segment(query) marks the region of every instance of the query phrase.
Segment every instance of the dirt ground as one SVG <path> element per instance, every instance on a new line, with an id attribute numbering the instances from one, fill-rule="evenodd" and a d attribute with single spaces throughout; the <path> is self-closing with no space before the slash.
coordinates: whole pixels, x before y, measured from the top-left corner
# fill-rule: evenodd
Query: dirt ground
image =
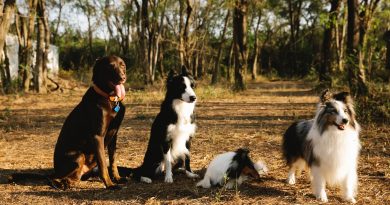
<path id="1" fill-rule="evenodd" d="M 248 90 L 243 93 L 237 94 L 200 86 L 197 90 L 199 99 L 196 110 L 198 130 L 192 145 L 192 167 L 195 172 L 203 176 L 205 168 L 214 156 L 220 153 L 234 150 L 240 147 L 248 147 L 251 151 L 250 155 L 255 160 L 264 160 L 270 171 L 259 180 L 248 181 L 235 190 L 226 190 L 222 188 L 204 189 L 195 187 L 196 180 L 189 179 L 181 174 L 174 174 L 174 184 L 164 184 L 163 179 L 155 180 L 153 184 L 146 184 L 130 181 L 121 190 L 115 191 L 105 190 L 103 184 L 97 179 L 81 182 L 68 191 L 57 191 L 39 181 L 31 181 L 21 184 L 9 184 L 7 178 L 11 173 L 18 172 L 51 173 L 54 146 L 63 122 L 68 114 L 80 100 L 86 89 L 85 87 L 49 95 L 30 94 L 21 96 L 0 96 L 0 192 L 1 204 L 211 204 L 310 204 L 317 203 L 311 192 L 310 185 L 305 174 L 300 177 L 296 185 L 287 185 L 284 181 L 287 174 L 287 169 L 281 155 L 281 137 L 286 128 L 295 120 L 313 117 L 318 95 L 310 91 L 310 86 L 299 82 L 277 81 L 273 82 L 253 83 L 248 85 Z M 390 204 L 390 125 L 366 124 L 360 121 L 363 131 L 360 136 L 362 148 L 358 169 L 359 183 L 357 200 L 359 204 Z M 147 91 L 133 91 L 128 93 L 126 101 L 127 112 L 119 134 L 118 150 L 119 154 L 119 166 L 137 167 L 141 162 L 147 145 L 151 123 L 158 110 L 163 94 L 161 89 L 152 89 Z M 327 188 L 330 204 L 343 203 L 338 188 Z"/>

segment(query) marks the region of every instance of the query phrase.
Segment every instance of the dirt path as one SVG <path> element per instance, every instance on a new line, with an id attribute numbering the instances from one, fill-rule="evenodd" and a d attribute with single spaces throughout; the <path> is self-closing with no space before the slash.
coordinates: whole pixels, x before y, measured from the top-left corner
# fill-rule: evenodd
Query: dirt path
<path id="1" fill-rule="evenodd" d="M 80 100 L 85 88 L 63 94 L 48 95 L 0 96 L 0 199 L 7 204 L 122 204 L 147 203 L 202 204 L 292 204 L 303 204 L 316 202 L 311 194 L 310 185 L 305 176 L 300 177 L 295 187 L 284 183 L 287 170 L 281 156 L 280 148 L 281 136 L 290 123 L 297 119 L 312 118 L 317 98 L 307 85 L 297 82 L 278 81 L 272 82 L 250 84 L 245 93 L 220 95 L 212 90 L 202 89 L 196 111 L 198 130 L 192 146 L 192 168 L 202 176 L 205 167 L 216 154 L 246 146 L 250 149 L 253 160 L 263 159 L 271 171 L 259 181 L 249 181 L 236 190 L 225 190 L 221 188 L 207 190 L 195 188 L 195 182 L 180 174 L 174 175 L 174 184 L 166 184 L 160 179 L 150 185 L 130 181 L 121 191 L 108 191 L 103 189 L 103 184 L 97 180 L 81 182 L 74 188 L 68 191 L 56 191 L 39 182 L 31 182 L 16 185 L 7 183 L 7 176 L 17 170 L 49 173 L 52 166 L 52 155 L 55 143 L 65 117 Z M 364 131 L 361 136 L 363 148 L 359 163 L 359 185 L 358 204 L 390 204 L 390 154 L 389 127 L 384 125 L 367 125 L 361 122 Z M 163 95 L 158 90 L 131 94 L 126 102 L 127 110 L 126 117 L 120 132 L 118 147 L 120 165 L 135 167 L 141 163 L 146 147 L 151 124 L 157 112 Z M 331 188 L 328 192 L 330 203 L 341 203 L 338 189 Z"/>

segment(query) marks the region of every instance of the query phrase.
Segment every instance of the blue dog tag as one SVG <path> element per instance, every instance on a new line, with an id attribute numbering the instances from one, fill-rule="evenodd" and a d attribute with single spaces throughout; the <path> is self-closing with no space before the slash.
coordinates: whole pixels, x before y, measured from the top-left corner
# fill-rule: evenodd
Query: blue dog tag
<path id="1" fill-rule="evenodd" d="M 120 108 L 119 104 L 117 104 L 114 108 L 113 110 L 116 112 L 119 112 Z"/>

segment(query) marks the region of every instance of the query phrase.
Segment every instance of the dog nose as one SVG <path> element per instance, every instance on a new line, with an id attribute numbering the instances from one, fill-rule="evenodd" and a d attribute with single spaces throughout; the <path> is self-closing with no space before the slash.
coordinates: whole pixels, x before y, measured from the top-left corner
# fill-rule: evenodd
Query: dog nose
<path id="1" fill-rule="evenodd" d="M 196 100 L 196 96 L 191 96 L 189 97 L 190 101 L 190 102 L 194 102 Z"/>
<path id="2" fill-rule="evenodd" d="M 342 122 L 345 124 L 348 123 L 349 120 L 345 118 L 343 120 L 342 118 Z"/>
<path id="3" fill-rule="evenodd" d="M 124 81 L 126 81 L 126 77 L 127 79 L 126 74 L 122 74 L 121 76 L 121 80 Z"/>

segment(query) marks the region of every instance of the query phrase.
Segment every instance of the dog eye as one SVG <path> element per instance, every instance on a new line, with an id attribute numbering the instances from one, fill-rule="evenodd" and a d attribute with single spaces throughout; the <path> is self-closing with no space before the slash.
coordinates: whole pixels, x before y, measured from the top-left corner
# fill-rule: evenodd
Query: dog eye
<path id="1" fill-rule="evenodd" d="M 334 108 L 328 108 L 328 112 L 331 113 L 337 113 L 337 110 Z"/>
<path id="2" fill-rule="evenodd" d="M 348 109 L 344 109 L 344 112 L 347 113 L 348 111 Z"/>
<path id="3" fill-rule="evenodd" d="M 190 88 L 195 88 L 195 84 L 193 83 L 192 82 L 190 86 L 192 87 Z"/>

